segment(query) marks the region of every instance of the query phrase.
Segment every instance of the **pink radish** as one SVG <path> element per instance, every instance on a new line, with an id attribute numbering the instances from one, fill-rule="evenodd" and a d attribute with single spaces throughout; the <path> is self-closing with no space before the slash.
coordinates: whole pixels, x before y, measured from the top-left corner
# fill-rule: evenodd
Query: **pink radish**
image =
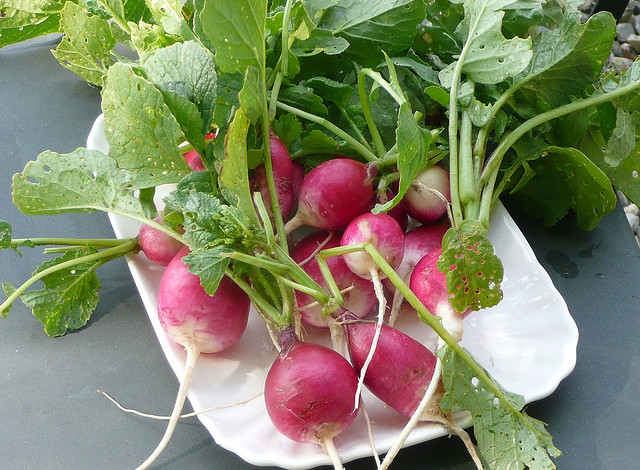
<path id="1" fill-rule="evenodd" d="M 386 212 L 389 215 L 395 219 L 401 227 L 403 231 L 406 231 L 408 227 L 409 219 L 407 211 L 405 207 L 404 200 L 402 200 L 392 208 Z M 386 192 L 386 196 L 384 199 L 379 196 L 378 201 L 379 203 L 383 203 L 394 198 L 395 194 L 393 190 L 389 189 Z"/>
<path id="2" fill-rule="evenodd" d="M 376 298 L 372 284 L 366 280 L 354 274 L 348 267 L 342 257 L 335 256 L 327 259 L 328 266 L 338 286 L 342 290 L 352 287 L 353 288 L 343 294 L 343 307 L 332 315 L 336 316 L 347 309 L 358 317 L 363 317 L 371 312 L 376 302 Z M 322 231 L 312 233 L 300 241 L 291 251 L 291 257 L 317 282 L 324 288 L 326 284 L 315 257 L 319 250 L 340 246 L 340 235 L 331 232 Z M 328 317 L 324 315 L 320 304 L 301 309 L 301 321 L 308 326 L 317 327 L 328 327 Z M 314 300 L 311 296 L 297 290 L 295 294 L 299 308 L 313 304 Z"/>
<path id="3" fill-rule="evenodd" d="M 293 165 L 292 188 L 292 197 L 293 201 L 292 208 L 289 214 L 286 215 L 290 216 L 294 214 L 297 209 L 297 203 L 299 196 L 300 188 L 305 175 L 305 169 L 304 165 L 297 160 L 293 160 Z"/>
<path id="4" fill-rule="evenodd" d="M 337 469 L 342 467 L 333 443 L 333 438 L 349 427 L 358 414 L 352 405 L 357 386 L 357 376 L 350 363 L 337 352 L 324 346 L 300 341 L 289 328 L 281 332 L 281 350 L 267 373 L 264 396 L 268 414 L 275 427 L 283 434 L 294 441 L 321 444 Z"/>
<path id="5" fill-rule="evenodd" d="M 452 420 L 450 414 L 439 408 L 443 390 L 441 380 L 442 365 L 440 361 L 426 346 L 400 331 L 384 324 L 380 333 L 376 349 L 365 376 L 365 384 L 370 391 L 388 405 L 410 419 L 388 452 L 379 468 L 386 469 L 400 450 L 409 434 L 421 420 L 442 424 L 448 432 L 458 435 L 463 441 L 478 468 L 483 468 L 474 446 L 468 434 Z M 364 367 L 377 332 L 375 324 L 358 321 L 350 321 L 346 315 L 344 324 L 350 357 L 354 367 L 358 372 Z"/>
<path id="6" fill-rule="evenodd" d="M 199 277 L 189 272 L 188 266 L 184 263 L 183 258 L 188 252 L 186 245 L 169 264 L 163 274 L 159 288 L 157 306 L 160 324 L 171 340 L 185 347 L 186 351 L 186 360 L 184 372 L 175 404 L 165 434 L 155 450 L 137 469 L 147 469 L 166 446 L 174 430 L 184 404 L 199 353 L 215 353 L 230 348 L 239 340 L 246 328 L 250 306 L 249 296 L 227 277 L 223 277 L 215 294 L 211 297 L 201 285 Z"/>
<path id="7" fill-rule="evenodd" d="M 379 214 L 365 213 L 353 220 L 344 231 L 341 241 L 343 246 L 365 243 L 370 243 L 393 269 L 397 268 L 402 261 L 404 249 L 404 233 L 394 218 L 384 213 Z M 355 251 L 343 255 L 346 264 L 354 273 L 366 279 L 372 280 L 378 303 L 377 328 L 368 357 L 364 364 L 360 373 L 359 391 L 364 379 L 368 365 L 374 354 L 380 330 L 383 324 L 386 307 L 386 299 L 384 295 L 381 279 L 384 275 L 375 261 L 369 254 L 363 251 Z M 356 397 L 355 406 L 358 406 L 359 393 Z"/>
<path id="8" fill-rule="evenodd" d="M 285 226 L 285 231 L 289 233 L 299 227 L 305 225 L 322 230 L 337 230 L 345 228 L 355 217 L 370 210 L 374 196 L 373 185 L 373 176 L 368 165 L 356 161 L 348 158 L 336 158 L 322 163 L 306 174 L 300 187 L 297 212 L 294 216 Z"/>
<path id="9" fill-rule="evenodd" d="M 427 309 L 433 314 L 442 318 L 443 325 L 459 342 L 462 337 L 463 329 L 463 318 L 471 312 L 471 309 L 461 314 L 455 311 L 451 306 L 449 302 L 449 294 L 447 288 L 445 274 L 439 271 L 436 264 L 442 252 L 441 247 L 431 251 L 421 258 L 415 266 L 409 280 L 409 287 Z"/>
<path id="10" fill-rule="evenodd" d="M 448 171 L 439 165 L 434 165 L 420 172 L 403 198 L 405 207 L 409 215 L 414 219 L 423 223 L 432 223 L 442 218 L 447 211 L 447 201 L 450 201 L 450 195 L 449 176 Z"/>
<path id="11" fill-rule="evenodd" d="M 286 218 L 291 211 L 293 204 L 293 163 L 286 147 L 282 141 L 272 132 L 269 137 L 271 161 L 273 172 L 278 203 L 283 218 Z M 253 192 L 260 192 L 266 207 L 270 214 L 272 213 L 271 208 L 271 201 L 267 181 L 266 168 L 263 163 L 255 169 L 253 177 L 251 181 L 251 188 Z"/>
<path id="12" fill-rule="evenodd" d="M 444 221 L 436 224 L 425 224 L 414 228 L 405 233 L 404 240 L 404 255 L 401 264 L 397 267 L 396 271 L 403 280 L 408 283 L 410 275 L 418 261 L 426 254 L 435 249 L 441 248 L 444 234 L 449 227 L 448 221 Z M 385 279 L 384 284 L 389 292 L 393 293 L 393 300 L 389 323 L 391 326 L 396 318 L 404 298 L 391 282 Z"/>
<path id="13" fill-rule="evenodd" d="M 434 374 L 436 363 L 436 356 L 424 345 L 397 329 L 383 324 L 377 346 L 363 382 L 370 391 L 388 405 L 409 418 L 413 415 L 424 395 Z M 353 321 L 345 323 L 349 353 L 353 365 L 358 374 L 362 370 L 373 341 L 376 330 L 375 324 L 366 322 Z"/>
<path id="14" fill-rule="evenodd" d="M 147 257 L 151 261 L 162 266 L 167 266 L 179 251 L 183 248 L 184 244 L 180 241 L 164 232 L 154 227 L 144 224 L 140 229 L 138 237 L 139 244 L 142 251 Z M 160 212 L 153 220 L 160 224 L 164 224 L 163 216 Z"/>
<path id="15" fill-rule="evenodd" d="M 195 171 L 202 171 L 206 170 L 200 155 L 197 150 L 193 149 L 184 153 L 185 160 L 191 169 Z M 209 141 L 215 138 L 216 133 L 210 133 L 205 136 L 205 141 Z"/>

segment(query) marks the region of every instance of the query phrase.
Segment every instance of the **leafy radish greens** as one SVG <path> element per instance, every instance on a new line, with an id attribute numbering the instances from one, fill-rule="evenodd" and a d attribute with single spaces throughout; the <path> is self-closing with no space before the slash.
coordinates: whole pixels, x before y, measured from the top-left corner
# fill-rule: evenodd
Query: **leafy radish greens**
<path id="1" fill-rule="evenodd" d="M 12 179 L 14 203 L 25 214 L 102 211 L 123 215 L 152 226 L 189 245 L 188 265 L 212 294 L 225 273 L 247 292 L 259 313 L 274 328 L 291 324 L 295 289 L 311 295 L 329 314 L 339 306 L 342 294 L 324 290 L 291 259 L 276 192 L 268 136 L 273 130 L 307 171 L 338 154 L 366 162 L 375 169 L 378 200 L 373 212 L 386 212 L 400 202 L 422 169 L 440 162 L 451 177 L 450 228 L 444 238 L 438 267 L 446 276 L 451 305 L 459 312 L 488 308 L 500 302 L 503 267 L 487 237 L 489 215 L 500 197 L 507 197 L 549 226 L 573 211 L 583 229 L 591 229 L 616 206 L 615 187 L 640 204 L 638 128 L 640 104 L 640 64 L 621 74 L 606 68 L 616 27 L 609 13 L 598 13 L 582 23 L 578 0 L 200 0 L 30 0 L 4 0 L 0 17 L 0 47 L 57 31 L 64 36 L 53 53 L 60 63 L 102 90 L 102 109 L 109 154 L 81 148 L 65 156 L 46 150 Z M 414 298 L 419 317 L 436 331 L 446 343 L 440 352 L 445 390 L 442 408 L 471 413 L 480 456 L 488 468 L 555 468 L 551 459 L 559 454 L 543 424 L 523 413 L 524 400 L 503 390 Z M 138 251 L 137 240 L 13 239 L 9 222 L 0 221 L 0 248 L 54 245 L 63 254 L 42 264 L 23 286 L 2 285 L 8 298 L 0 307 L 3 317 L 17 297 L 27 304 L 52 337 L 85 326 L 98 300 L 99 282 L 95 272 L 104 262 Z M 252 194 L 249 181 L 252 170 L 264 163 L 270 200 Z M 166 183 L 177 187 L 164 201 L 166 225 L 156 223 L 155 188 Z M 187 148 L 197 151 L 207 171 L 193 174 L 182 156 Z M 411 302 L 407 286 L 375 252 L 369 253 Z M 28 290 L 36 281 L 44 282 L 41 290 Z M 216 131 L 213 142 L 204 138 Z"/>

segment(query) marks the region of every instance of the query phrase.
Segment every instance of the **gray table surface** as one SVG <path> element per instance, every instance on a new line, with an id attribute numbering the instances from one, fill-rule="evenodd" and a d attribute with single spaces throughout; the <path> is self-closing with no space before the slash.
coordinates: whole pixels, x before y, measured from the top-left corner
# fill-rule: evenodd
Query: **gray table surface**
<path id="1" fill-rule="evenodd" d="M 132 408 L 163 414 L 171 409 L 178 383 L 165 359 L 150 326 L 124 260 L 101 268 L 102 296 L 88 328 L 55 340 L 44 335 L 41 325 L 19 301 L 6 319 L 0 319 L 0 467 L 4 469 L 131 469 L 144 460 L 161 438 L 166 423 L 123 414 L 96 392 L 97 388 L 111 392 Z M 525 217 L 512 213 L 567 303 L 580 329 L 577 367 L 550 397 L 528 405 L 530 414 L 544 421 L 564 455 L 556 460 L 559 469 L 634 469 L 640 461 L 638 430 L 640 426 L 640 254 L 620 206 L 591 233 L 580 232 L 570 217 L 554 229 L 545 229 Z M 50 52 L 51 42 L 39 41 L 0 50 L 0 218 L 12 222 L 15 237 L 60 236 L 113 237 L 107 218 L 103 213 L 44 217 L 23 216 L 12 204 L 10 194 L 11 176 L 46 148 L 65 153 L 83 145 L 93 120 L 100 112 L 100 93 L 57 64 Z M 195 417 L 181 421 L 170 443 L 153 468 L 174 469 L 256 469 L 217 445 Z M 473 469 L 457 439 L 443 438 L 403 450 L 393 466 L 400 469 Z M 11 251 L 0 253 L 0 280 L 20 285 L 43 259 L 40 250 L 24 250 L 22 258 Z M 374 469 L 373 460 L 365 459 L 347 464 L 347 469 Z"/>

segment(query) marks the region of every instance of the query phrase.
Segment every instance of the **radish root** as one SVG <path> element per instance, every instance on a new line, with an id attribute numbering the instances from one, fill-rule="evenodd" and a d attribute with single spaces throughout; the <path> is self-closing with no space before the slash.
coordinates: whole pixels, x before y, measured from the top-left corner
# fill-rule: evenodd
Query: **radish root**
<path id="1" fill-rule="evenodd" d="M 126 408 L 114 398 L 107 393 L 101 390 L 97 390 L 97 392 L 104 396 L 119 409 L 124 412 L 151 419 L 160 420 L 169 420 L 172 416 L 150 414 L 139 411 L 135 409 Z M 263 391 L 243 401 L 230 404 L 215 406 L 188 413 L 182 414 L 178 417 L 181 419 L 198 416 L 198 415 L 213 411 L 241 406 L 246 404 L 263 395 Z"/>
<path id="2" fill-rule="evenodd" d="M 369 352 L 361 370 L 356 392 L 354 409 L 357 409 L 360 402 L 361 393 L 366 372 L 375 352 L 383 324 L 386 307 L 386 298 L 384 295 L 382 283 L 380 279 L 379 272 L 376 270 L 371 270 L 371 278 L 374 286 L 374 290 L 377 298 L 379 307 L 376 325 L 376 329 Z"/>
<path id="3" fill-rule="evenodd" d="M 162 439 L 151 455 L 140 465 L 135 470 L 141 470 L 146 469 L 154 462 L 164 449 L 168 443 L 174 431 L 182 411 L 191 382 L 196 363 L 200 354 L 199 350 L 195 344 L 191 344 L 186 347 L 186 358 L 183 379 L 179 389 L 170 419 Z"/>
<path id="4" fill-rule="evenodd" d="M 342 463 L 332 438 L 327 438 L 322 441 L 321 444 L 325 453 L 329 458 L 335 470 L 344 470 Z"/>

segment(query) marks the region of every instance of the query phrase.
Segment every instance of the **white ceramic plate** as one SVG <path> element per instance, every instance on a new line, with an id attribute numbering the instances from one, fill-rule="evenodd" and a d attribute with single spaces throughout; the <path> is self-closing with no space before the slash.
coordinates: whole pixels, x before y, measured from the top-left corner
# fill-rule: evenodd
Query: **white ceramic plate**
<path id="1" fill-rule="evenodd" d="M 575 367 L 578 331 L 563 299 L 536 258 L 526 240 L 506 210 L 499 204 L 492 214 L 489 236 L 504 266 L 503 299 L 498 306 L 471 314 L 466 318 L 463 344 L 506 390 L 523 395 L 528 402 L 548 396 Z M 218 444 L 254 465 L 274 465 L 289 469 L 306 469 L 330 463 L 319 446 L 296 443 L 278 433 L 269 420 L 262 396 L 245 404 L 200 414 L 200 419 Z M 252 314 L 246 333 L 237 345 L 227 352 L 200 357 L 194 376 L 189 398 L 195 410 L 242 402 L 261 393 L 266 373 L 276 353 L 262 321 Z M 156 307 L 157 291 L 163 268 L 153 265 L 141 254 L 129 258 L 129 267 L 163 351 L 177 376 L 181 378 L 185 357 L 184 350 L 167 339 L 158 321 Z M 406 421 L 366 391 L 364 397 L 372 421 L 374 439 L 380 454 L 388 450 Z M 364 419 L 360 415 L 349 429 L 335 440 L 338 451 L 344 462 L 371 455 Z M 435 340 L 433 333 L 413 316 L 395 325 L 432 347 Z M 116 237 L 132 237 L 138 234 L 139 224 L 127 218 L 109 215 Z M 425 424 L 415 429 L 405 444 L 412 445 L 442 436 L 443 432 L 436 426 Z M 101 115 L 95 122 L 87 141 L 87 148 L 109 151 L 103 131 L 103 119 Z M 462 426 L 469 426 L 468 417 L 460 416 Z M 327 338 L 317 336 L 311 339 L 328 344 Z M 167 193 L 159 190 L 158 199 Z"/>

